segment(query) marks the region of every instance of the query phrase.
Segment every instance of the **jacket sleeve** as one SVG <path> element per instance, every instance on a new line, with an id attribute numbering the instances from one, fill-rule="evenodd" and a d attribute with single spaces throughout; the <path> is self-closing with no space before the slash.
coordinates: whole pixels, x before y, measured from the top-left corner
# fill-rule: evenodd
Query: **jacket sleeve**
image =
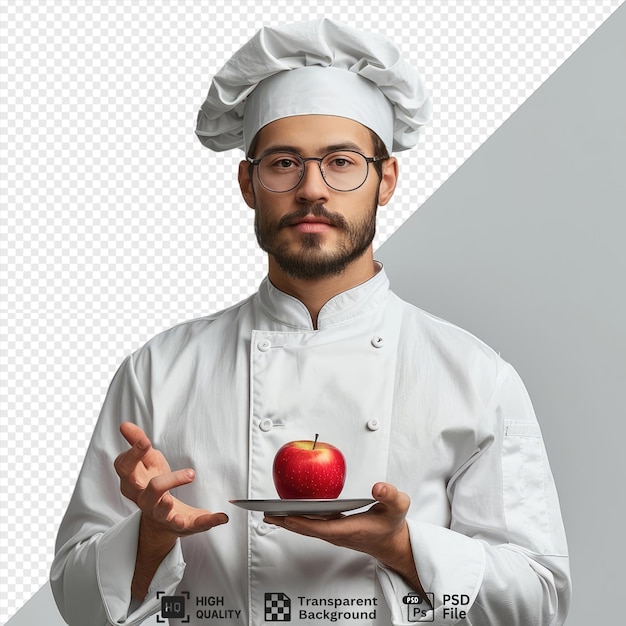
<path id="1" fill-rule="evenodd" d="M 145 600 L 140 604 L 133 601 L 131 610 L 131 584 L 134 570 L 140 519 L 140 512 L 134 503 L 122 496 L 113 463 L 117 455 L 129 446 L 118 430 L 122 421 L 132 421 L 142 427 L 149 437 L 152 430 L 151 412 L 138 381 L 132 356 L 126 359 L 114 377 L 108 392 L 91 441 L 72 497 L 58 534 L 54 559 L 51 570 L 51 586 L 60 613 L 70 626 L 104 626 L 108 624 L 122 624 L 129 626 L 140 623 L 159 609 L 158 591 L 171 595 L 181 579 L 185 568 L 179 541 L 163 561 L 155 574 Z"/>
<path id="2" fill-rule="evenodd" d="M 512 367 L 501 360 L 494 392 L 486 408 L 487 432 L 474 454 L 451 478 L 447 488 L 451 511 L 451 527 L 445 528 L 407 518 L 413 555 L 422 586 L 430 594 L 431 610 L 425 603 L 409 606 L 404 599 L 412 591 L 396 573 L 379 565 L 379 579 L 392 612 L 393 623 L 407 625 L 422 621 L 438 625 L 489 626 L 558 626 L 564 623 L 570 603 L 571 585 L 566 541 L 557 494 L 539 427 L 525 387 Z"/>

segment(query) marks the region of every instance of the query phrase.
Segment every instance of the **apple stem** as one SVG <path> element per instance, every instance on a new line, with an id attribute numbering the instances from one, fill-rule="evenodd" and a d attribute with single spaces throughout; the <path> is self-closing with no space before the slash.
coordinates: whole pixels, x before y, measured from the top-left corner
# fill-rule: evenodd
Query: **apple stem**
<path id="1" fill-rule="evenodd" d="M 316 433 L 315 436 L 315 438 L 312 449 L 314 450 L 319 436 L 320 435 Z"/>

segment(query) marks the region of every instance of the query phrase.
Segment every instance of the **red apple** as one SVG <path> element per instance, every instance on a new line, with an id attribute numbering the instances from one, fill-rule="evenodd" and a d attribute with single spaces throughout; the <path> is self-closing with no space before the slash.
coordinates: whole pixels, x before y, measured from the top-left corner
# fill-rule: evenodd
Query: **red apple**
<path id="1" fill-rule="evenodd" d="M 344 456 L 339 449 L 330 444 L 317 441 L 317 434 L 314 441 L 300 440 L 286 443 L 278 451 L 273 462 L 273 478 L 276 489 L 281 499 L 333 499 L 339 496 L 344 486 L 346 471 L 346 464 Z"/>

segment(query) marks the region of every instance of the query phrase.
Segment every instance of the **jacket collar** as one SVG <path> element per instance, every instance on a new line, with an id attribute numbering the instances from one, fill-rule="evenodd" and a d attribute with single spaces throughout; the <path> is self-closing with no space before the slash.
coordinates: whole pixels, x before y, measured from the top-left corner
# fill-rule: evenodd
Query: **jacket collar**
<path id="1" fill-rule="evenodd" d="M 385 302 L 390 294 L 388 278 L 381 263 L 376 262 L 378 269 L 377 273 L 367 281 L 348 290 L 338 294 L 325 303 L 318 316 L 318 331 L 326 328 L 369 313 Z M 314 330 L 312 319 L 306 306 L 299 300 L 275 287 L 266 275 L 260 286 L 258 294 L 261 307 L 266 314 L 275 321 L 290 328 L 301 330 Z"/>

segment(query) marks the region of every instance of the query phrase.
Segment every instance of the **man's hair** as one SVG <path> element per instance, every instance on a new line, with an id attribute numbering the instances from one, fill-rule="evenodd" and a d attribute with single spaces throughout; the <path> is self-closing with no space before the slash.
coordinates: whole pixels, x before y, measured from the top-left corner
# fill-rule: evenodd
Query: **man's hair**
<path id="1" fill-rule="evenodd" d="M 375 132 L 370 129 L 369 131 L 371 136 L 374 147 L 374 152 L 373 156 L 382 160 L 377 161 L 372 164 L 378 175 L 379 179 L 382 179 L 383 160 L 389 158 L 389 154 L 385 144 L 379 136 Z"/>

